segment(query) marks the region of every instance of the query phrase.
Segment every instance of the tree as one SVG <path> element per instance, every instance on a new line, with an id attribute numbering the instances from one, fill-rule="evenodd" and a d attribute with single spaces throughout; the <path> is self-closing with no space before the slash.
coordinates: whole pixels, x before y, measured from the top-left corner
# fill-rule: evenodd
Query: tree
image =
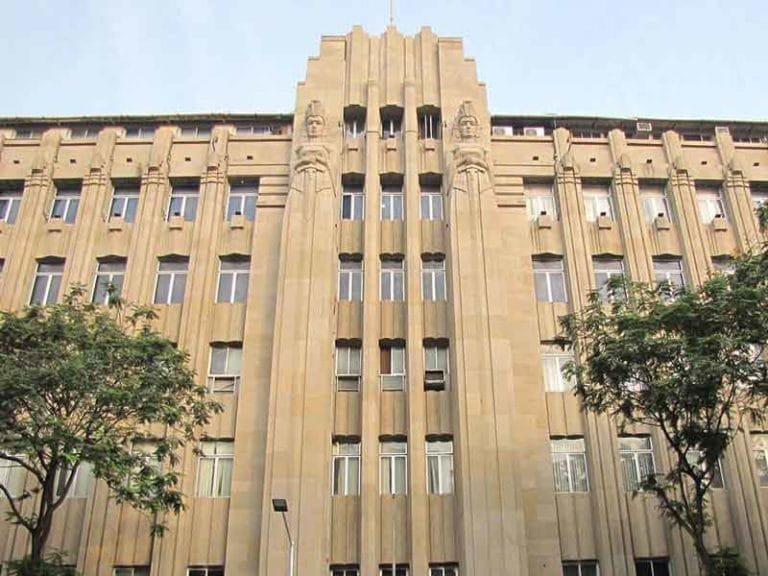
<path id="1" fill-rule="evenodd" d="M 635 424 L 651 426 L 661 433 L 671 454 L 671 470 L 643 478 L 642 488 L 655 494 L 661 511 L 690 536 L 705 575 L 728 574 L 739 565 L 732 551 L 709 551 L 704 535 L 711 522 L 706 498 L 718 473 L 722 455 L 746 422 L 761 422 L 768 397 L 768 378 L 762 357 L 768 336 L 768 250 L 764 243 L 761 249 L 736 259 L 733 275 L 715 275 L 695 289 L 674 288 L 665 283 L 654 286 L 620 280 L 611 281 L 612 302 L 605 304 L 596 291 L 582 310 L 561 318 L 561 345 L 574 348 L 580 361 L 570 363 L 564 370 L 576 378 L 576 391 L 585 410 L 612 416 L 620 430 Z"/>
<path id="2" fill-rule="evenodd" d="M 178 451 L 221 406 L 206 397 L 206 388 L 196 384 L 185 353 L 151 328 L 155 315 L 149 307 L 127 307 L 115 299 L 109 309 L 85 302 L 83 289 L 75 286 L 60 305 L 29 307 L 18 313 L 0 312 L 0 461 L 6 472 L 0 475 L 0 489 L 10 505 L 9 520 L 28 531 L 31 549 L 24 565 L 28 574 L 37 574 L 44 567 L 43 555 L 56 510 L 61 506 L 77 477 L 87 467 L 110 488 L 117 502 L 126 503 L 151 515 L 154 531 L 162 532 L 161 512 L 178 513 L 184 506 L 179 486 Z"/>

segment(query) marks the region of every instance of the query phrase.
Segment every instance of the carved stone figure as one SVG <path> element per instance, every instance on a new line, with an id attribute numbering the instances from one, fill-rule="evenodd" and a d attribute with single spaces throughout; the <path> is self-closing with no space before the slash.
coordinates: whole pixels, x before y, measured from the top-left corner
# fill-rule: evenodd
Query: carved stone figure
<path id="1" fill-rule="evenodd" d="M 452 150 L 452 157 L 449 163 L 451 170 L 451 187 L 468 191 L 472 186 L 469 180 L 474 180 L 479 188 L 478 193 L 493 187 L 492 176 L 492 164 L 489 150 L 479 140 L 479 123 L 472 101 L 464 101 L 459 109 L 455 123 L 455 135 L 458 141 Z"/>
<path id="2" fill-rule="evenodd" d="M 292 187 L 304 193 L 306 186 L 307 179 L 303 177 L 307 172 L 316 175 L 314 185 L 316 193 L 331 187 L 335 196 L 336 155 L 335 150 L 325 141 L 327 121 L 322 103 L 317 100 L 313 100 L 308 104 L 305 114 L 305 122 L 306 140 L 296 148 L 294 163 L 294 176 Z"/>
<path id="3" fill-rule="evenodd" d="M 210 168 L 219 167 L 224 157 L 226 148 L 226 143 L 224 134 L 219 130 L 214 130 L 209 145 L 206 161 L 206 165 Z"/>

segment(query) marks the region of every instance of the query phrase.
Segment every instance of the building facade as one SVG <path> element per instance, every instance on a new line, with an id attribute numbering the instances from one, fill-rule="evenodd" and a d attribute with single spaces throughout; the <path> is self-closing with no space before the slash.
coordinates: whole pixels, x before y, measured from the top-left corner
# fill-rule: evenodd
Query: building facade
<path id="1" fill-rule="evenodd" d="M 51 541 L 86 576 L 271 576 L 288 571 L 288 545 L 282 516 L 272 510 L 272 498 L 286 499 L 298 575 L 354 576 L 559 575 L 699 575 L 690 541 L 660 516 L 652 496 L 635 491 L 643 473 L 668 468 L 670 459 L 656 431 L 639 429 L 622 437 L 609 419 L 583 413 L 559 369 L 570 357 L 553 346 L 558 317 L 583 305 L 589 292 L 617 273 L 642 281 L 700 282 L 759 237 L 753 205 L 768 200 L 768 125 L 759 123 L 552 117 L 490 116 L 483 86 L 459 39 L 437 37 L 427 28 L 410 38 L 391 28 L 378 37 L 356 28 L 346 36 L 324 37 L 296 92 L 295 114 L 84 118 L 0 119 L 0 304 L 6 309 L 56 301 L 73 281 L 91 286 L 97 302 L 111 281 L 129 301 L 156 304 L 159 329 L 190 354 L 195 371 L 225 408 L 203 432 L 197 455 L 189 445 L 181 459 L 188 510 L 168 518 L 169 533 L 152 539 L 147 518 L 110 500 L 108 491 L 84 470 L 59 514 Z M 755 572 L 768 575 L 768 433 L 756 429 L 739 437 L 721 465 L 721 480 L 712 495 L 712 543 L 737 546 Z M 5 560 L 25 554 L 23 530 L 0 524 L 0 556 Z M 14 482 L 18 470 L 2 468 L 0 481 Z"/>

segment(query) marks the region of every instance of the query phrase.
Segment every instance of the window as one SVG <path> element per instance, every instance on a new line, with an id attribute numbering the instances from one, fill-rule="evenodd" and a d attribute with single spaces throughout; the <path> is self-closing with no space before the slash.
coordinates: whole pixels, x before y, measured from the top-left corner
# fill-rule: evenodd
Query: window
<path id="1" fill-rule="evenodd" d="M 671 219 L 671 212 L 668 199 L 664 185 L 652 185 L 640 184 L 640 197 L 642 201 L 644 215 L 646 222 L 653 223 L 657 217 L 663 217 Z"/>
<path id="2" fill-rule="evenodd" d="M 750 187 L 751 197 L 754 211 L 758 211 L 759 207 L 768 203 L 768 183 L 763 183 L 751 182 Z"/>
<path id="3" fill-rule="evenodd" d="M 404 439 L 380 440 L 380 490 L 382 495 L 394 495 L 407 493 L 407 444 Z"/>
<path id="4" fill-rule="evenodd" d="M 402 120 L 403 116 L 403 112 L 402 108 L 394 107 L 390 107 L 381 109 L 382 138 L 386 139 L 399 137 L 401 133 Z"/>
<path id="5" fill-rule="evenodd" d="M 339 288 L 338 299 L 341 301 L 362 301 L 363 283 L 363 268 L 362 261 L 358 260 L 340 260 L 339 265 Z"/>
<path id="6" fill-rule="evenodd" d="M 703 224 L 709 224 L 716 218 L 726 218 L 726 211 L 721 189 L 715 185 L 697 185 L 696 195 L 700 219 Z"/>
<path id="7" fill-rule="evenodd" d="M 405 390 L 406 372 L 406 357 L 404 344 L 394 344 L 380 346 L 380 378 L 382 391 L 401 391 Z"/>
<path id="8" fill-rule="evenodd" d="M 565 285 L 564 269 L 562 258 L 533 258 L 533 267 L 536 299 L 540 302 L 567 302 L 567 295 Z"/>
<path id="9" fill-rule="evenodd" d="M 529 220 L 534 221 L 540 216 L 547 215 L 554 219 L 558 219 L 552 183 L 525 183 L 525 190 L 526 211 Z"/>
<path id="10" fill-rule="evenodd" d="M 650 476 L 655 475 L 655 468 L 651 438 L 647 436 L 619 436 L 619 452 L 623 473 L 624 486 L 626 491 L 641 491 L 643 482 Z"/>
<path id="11" fill-rule="evenodd" d="M 581 560 L 579 561 L 566 561 L 562 563 L 563 576 L 599 576 L 598 563 L 594 560 Z"/>
<path id="12" fill-rule="evenodd" d="M 345 136 L 349 139 L 360 139 L 365 137 L 366 123 L 366 109 L 358 106 L 349 106 L 344 111 L 344 118 Z"/>
<path id="13" fill-rule="evenodd" d="M 250 259 L 239 257 L 221 257 L 220 264 L 216 303 L 243 303 L 247 301 L 249 279 Z"/>
<path id="14" fill-rule="evenodd" d="M 230 496 L 231 477 L 232 473 L 234 443 L 230 440 L 202 440 L 200 444 L 200 453 L 198 457 L 198 463 L 196 487 L 196 495 L 202 497 L 218 497 L 225 498 Z"/>
<path id="15" fill-rule="evenodd" d="M 44 130 L 37 128 L 16 128 L 14 138 L 17 139 L 40 139 Z"/>
<path id="16" fill-rule="evenodd" d="M 99 129 L 98 127 L 88 126 L 78 126 L 70 129 L 70 139 L 93 139 L 98 137 Z"/>
<path id="17" fill-rule="evenodd" d="M 380 565 L 380 576 L 408 576 L 409 569 L 407 564 L 389 564 L 385 565 Z"/>
<path id="18" fill-rule="evenodd" d="M 273 126 L 265 124 L 243 124 L 236 126 L 235 131 L 236 135 L 252 135 L 267 136 L 280 133 L 280 129 L 279 126 Z"/>
<path id="19" fill-rule="evenodd" d="M 420 216 L 422 220 L 443 220 L 443 196 L 439 189 L 422 187 L 420 197 Z"/>
<path id="20" fill-rule="evenodd" d="M 682 265 L 682 261 L 678 258 L 653 258 L 653 263 L 655 279 L 656 283 L 667 282 L 672 287 L 676 288 L 685 286 L 685 280 Z"/>
<path id="21" fill-rule="evenodd" d="M 423 300 L 428 301 L 442 301 L 446 300 L 446 284 L 445 259 L 435 259 L 433 260 L 422 260 L 422 292 Z"/>
<path id="22" fill-rule="evenodd" d="M 429 576 L 458 576 L 458 566 L 454 564 L 431 564 L 429 568 Z"/>
<path id="23" fill-rule="evenodd" d="M 756 471 L 758 476 L 758 481 L 761 486 L 768 486 L 768 433 L 752 433 L 750 436 Z"/>
<path id="24" fill-rule="evenodd" d="M 224 567 L 220 566 L 192 566 L 187 569 L 187 576 L 224 576 L 225 572 Z"/>
<path id="25" fill-rule="evenodd" d="M 256 207 L 258 196 L 258 182 L 254 181 L 250 182 L 242 180 L 230 181 L 228 202 L 227 203 L 226 221 L 231 222 L 234 216 L 243 216 L 245 220 L 254 221 L 256 216 Z"/>
<path id="26" fill-rule="evenodd" d="M 542 351 L 542 367 L 546 392 L 569 392 L 575 387 L 575 382 L 573 378 L 567 378 L 563 373 L 563 369 L 566 364 L 574 360 L 574 356 L 571 352 L 563 351 L 559 351 L 554 347 L 544 347 Z"/>
<path id="27" fill-rule="evenodd" d="M 550 441 L 556 492 L 568 493 L 579 492 L 588 492 L 589 488 L 584 437 L 566 437 L 564 438 L 551 438 Z"/>
<path id="28" fill-rule="evenodd" d="M 173 184 L 166 215 L 166 220 L 183 217 L 184 221 L 194 221 L 196 217 L 197 206 L 199 197 L 199 184 Z"/>
<path id="29" fill-rule="evenodd" d="M 81 461 L 74 472 L 74 477 L 71 481 L 68 492 L 66 485 L 71 476 L 69 469 L 63 468 L 58 471 L 55 481 L 56 488 L 55 493 L 57 497 L 78 498 L 84 498 L 88 497 L 93 477 L 92 465 L 87 462 Z"/>
<path id="30" fill-rule="evenodd" d="M 635 559 L 635 568 L 636 576 L 671 576 L 668 559 Z"/>
<path id="31" fill-rule="evenodd" d="M 358 439 L 339 439 L 334 439 L 333 446 L 333 478 L 332 495 L 337 496 L 350 496 L 359 494 L 360 462 L 360 444 Z"/>
<path id="32" fill-rule="evenodd" d="M 451 439 L 443 440 L 430 440 L 428 439 L 426 443 L 427 467 L 427 485 L 428 493 L 442 495 L 453 493 L 453 443 Z"/>
<path id="33" fill-rule="evenodd" d="M 187 125 L 179 128 L 179 134 L 181 137 L 192 138 L 209 138 L 211 134 L 211 125 Z"/>
<path id="34" fill-rule="evenodd" d="M 330 565 L 330 576 L 359 576 L 359 565 Z"/>
<path id="35" fill-rule="evenodd" d="M 75 222 L 77 215 L 81 191 L 81 185 L 78 183 L 69 183 L 65 184 L 57 184 L 56 189 L 56 194 L 50 215 L 50 219 L 61 219 L 66 223 L 71 224 Z"/>
<path id="36" fill-rule="evenodd" d="M 108 305 L 110 300 L 109 288 L 113 288 L 113 296 L 119 298 L 123 285 L 126 267 L 126 259 L 99 260 L 92 297 L 92 302 L 96 304 Z"/>
<path id="37" fill-rule="evenodd" d="M 419 139 L 439 139 L 441 130 L 441 119 L 439 110 L 432 108 L 431 109 L 421 110 L 417 112 L 419 130 L 418 135 Z"/>
<path id="38" fill-rule="evenodd" d="M 210 348 L 210 358 L 208 376 L 208 388 L 210 392 L 234 392 L 239 384 L 242 361 L 242 346 L 239 344 L 212 344 Z"/>
<path id="39" fill-rule="evenodd" d="M 20 206 L 23 192 L 23 182 L 19 183 L 11 183 L 6 186 L 0 185 L 0 222 L 4 222 L 7 224 L 14 224 L 16 220 Z"/>
<path id="40" fill-rule="evenodd" d="M 17 497 L 23 494 L 25 479 L 25 469 L 19 463 L 2 458 L 0 458 L 0 485 L 4 485 L 12 497 Z"/>
<path id="41" fill-rule="evenodd" d="M 735 271 L 735 262 L 733 258 L 727 256 L 725 257 L 713 257 L 712 262 L 713 268 L 716 274 L 722 274 L 728 276 L 733 275 Z"/>
<path id="42" fill-rule="evenodd" d="M 425 370 L 424 383 L 425 390 L 441 391 L 448 389 L 449 383 L 449 362 L 448 349 L 447 345 L 424 345 L 424 366 Z"/>
<path id="43" fill-rule="evenodd" d="M 398 186 L 386 186 L 382 188 L 381 209 L 381 220 L 399 221 L 403 220 L 403 198 L 402 187 Z"/>
<path id="44" fill-rule="evenodd" d="M 155 132 L 155 127 L 143 126 L 130 126 L 125 128 L 125 138 L 142 139 L 153 139 Z"/>
<path id="45" fill-rule="evenodd" d="M 724 480 L 721 463 L 719 458 L 710 472 L 709 476 L 711 477 L 710 487 L 716 489 L 724 489 Z M 686 454 L 686 461 L 693 467 L 698 467 L 702 473 L 705 471 L 706 464 L 703 460 L 703 453 L 699 450 L 689 450 Z"/>
<path id="46" fill-rule="evenodd" d="M 405 273 L 403 260 L 382 260 L 380 274 L 380 299 L 383 301 L 404 301 L 405 283 Z"/>
<path id="47" fill-rule="evenodd" d="M 342 209 L 341 218 L 344 220 L 363 220 L 364 216 L 364 195 L 362 186 L 354 186 L 344 185 L 342 192 Z"/>
<path id="48" fill-rule="evenodd" d="M 64 261 L 39 261 L 30 300 L 30 305 L 40 305 L 53 304 L 57 302 L 63 273 Z"/>
<path id="49" fill-rule="evenodd" d="M 610 187 L 606 185 L 583 185 L 583 192 L 585 207 L 585 212 L 587 221 L 594 222 L 600 217 L 611 219 L 614 218 Z"/>
<path id="50" fill-rule="evenodd" d="M 188 268 L 188 258 L 174 258 L 159 261 L 159 265 L 153 302 L 156 304 L 173 304 L 183 302 Z"/>
<path id="51" fill-rule="evenodd" d="M 345 345 L 337 344 L 335 354 L 335 361 L 336 383 L 337 391 L 359 391 L 360 387 L 361 373 L 361 348 Z"/>
<path id="52" fill-rule="evenodd" d="M 113 576 L 149 576 L 150 570 L 148 566 L 142 566 L 140 567 L 115 567 L 113 571 Z"/>
<path id="53" fill-rule="evenodd" d="M 116 184 L 114 189 L 112 201 L 110 207 L 109 219 L 121 218 L 126 222 L 131 223 L 135 221 L 139 198 L 140 189 L 139 184 L 132 185 L 127 184 Z"/>
<path id="54" fill-rule="evenodd" d="M 595 279 L 595 286 L 600 295 L 600 299 L 604 302 L 610 302 L 616 295 L 616 290 L 609 287 L 609 281 L 613 278 L 624 278 L 624 273 L 623 260 L 620 258 L 596 257 L 592 259 Z"/>

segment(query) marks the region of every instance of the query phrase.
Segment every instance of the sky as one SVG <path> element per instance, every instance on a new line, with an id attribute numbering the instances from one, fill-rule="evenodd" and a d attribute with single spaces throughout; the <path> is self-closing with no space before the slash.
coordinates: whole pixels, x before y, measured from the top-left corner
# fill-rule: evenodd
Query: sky
<path id="1" fill-rule="evenodd" d="M 317 54 L 321 35 L 344 35 L 357 23 L 371 34 L 381 34 L 388 24 L 388 0 L 0 0 L 0 52 L 4 76 L 0 88 L 0 116 L 59 116 L 231 112 L 291 113 L 294 105 L 296 83 L 303 80 L 307 58 Z M 491 114 L 537 114 L 762 120 L 768 119 L 768 2 L 764 0 L 558 0 L 409 0 L 393 0 L 395 25 L 409 35 L 428 25 L 437 35 L 463 38 L 466 56 L 476 59 L 480 80 L 486 83 Z"/>

